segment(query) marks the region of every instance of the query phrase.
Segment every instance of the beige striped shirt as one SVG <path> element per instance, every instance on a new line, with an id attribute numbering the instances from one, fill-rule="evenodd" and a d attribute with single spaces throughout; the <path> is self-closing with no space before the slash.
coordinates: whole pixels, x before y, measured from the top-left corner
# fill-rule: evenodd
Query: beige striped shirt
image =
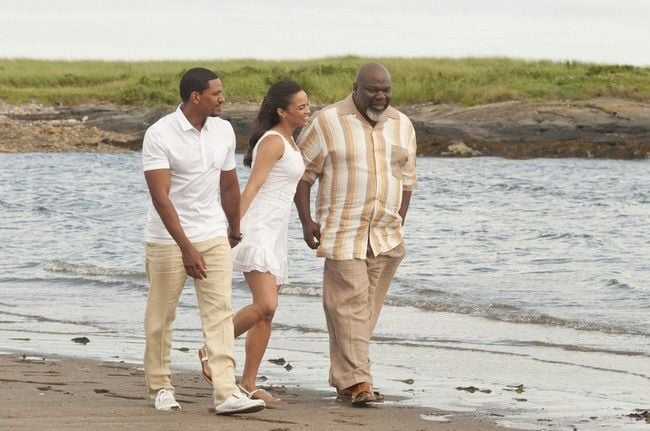
<path id="1" fill-rule="evenodd" d="M 391 107 L 386 110 L 374 128 L 358 113 L 350 94 L 346 99 L 322 109 L 298 137 L 298 144 L 303 154 L 306 170 L 302 179 L 312 184 L 319 179 L 316 207 L 316 222 L 320 224 L 320 244 L 317 251 L 318 256 L 339 260 L 367 257 L 369 245 L 374 256 L 384 253 L 400 244 L 402 240 L 402 220 L 398 212 L 401 204 L 403 190 L 412 190 L 416 183 L 416 143 L 415 132 L 411 122 L 404 114 Z"/>

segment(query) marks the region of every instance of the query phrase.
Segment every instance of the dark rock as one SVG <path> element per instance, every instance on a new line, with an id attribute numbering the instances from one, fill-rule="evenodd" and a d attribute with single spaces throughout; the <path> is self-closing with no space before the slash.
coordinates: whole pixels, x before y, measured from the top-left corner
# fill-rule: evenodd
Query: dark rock
<path id="1" fill-rule="evenodd" d="M 464 108 L 429 104 L 403 107 L 402 111 L 412 119 L 418 140 L 418 155 L 467 156 L 484 155 L 514 158 L 549 157 L 640 158 L 650 157 L 650 104 L 612 99 L 597 99 L 588 101 L 544 102 L 512 101 Z"/>
<path id="2" fill-rule="evenodd" d="M 86 337 L 75 337 L 70 340 L 76 343 L 83 344 L 85 344 L 84 345 L 89 343 L 91 341 Z"/>
<path id="3" fill-rule="evenodd" d="M 269 359 L 268 361 L 274 364 L 282 366 L 285 365 L 286 361 L 284 358 L 278 358 L 274 359 Z"/>
<path id="4" fill-rule="evenodd" d="M 469 107 L 427 104 L 397 107 L 410 117 L 415 127 L 418 141 L 418 155 L 452 157 L 497 156 L 509 158 L 564 157 L 632 159 L 650 157 L 650 103 L 601 98 L 584 101 L 554 101 L 546 102 L 514 101 Z M 173 109 L 102 106 L 46 107 L 31 104 L 19 108 L 0 103 L 0 152 L 65 151 L 140 151 L 145 130 L 148 126 Z M 236 133 L 238 151 L 245 151 L 252 131 L 258 106 L 254 104 L 232 104 L 224 106 L 221 117 L 231 122 Z"/>

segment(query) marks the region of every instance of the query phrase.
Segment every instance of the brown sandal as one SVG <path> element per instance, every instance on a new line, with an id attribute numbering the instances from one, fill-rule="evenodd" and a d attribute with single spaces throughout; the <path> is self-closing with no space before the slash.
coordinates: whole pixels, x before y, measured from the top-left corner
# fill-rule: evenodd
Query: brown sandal
<path id="1" fill-rule="evenodd" d="M 205 380 L 212 386 L 211 371 L 208 365 L 208 360 L 207 347 L 203 345 L 198 351 L 198 355 L 201 363 L 202 373 Z"/>
<path id="2" fill-rule="evenodd" d="M 344 401 L 352 401 L 352 387 L 344 389 L 337 389 L 337 399 Z M 384 394 L 378 391 L 373 389 L 372 392 L 374 396 L 374 400 L 370 400 L 367 402 L 379 403 L 383 403 L 385 398 Z"/>
<path id="3" fill-rule="evenodd" d="M 369 403 L 379 401 L 375 395 L 371 385 L 366 382 L 361 382 L 342 390 L 337 390 L 339 398 L 349 400 L 353 406 L 364 406 Z"/>

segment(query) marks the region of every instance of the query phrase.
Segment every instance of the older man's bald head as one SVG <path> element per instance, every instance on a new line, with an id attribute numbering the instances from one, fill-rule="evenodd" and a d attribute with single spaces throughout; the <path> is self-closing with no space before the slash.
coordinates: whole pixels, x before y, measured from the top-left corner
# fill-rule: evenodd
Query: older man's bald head
<path id="1" fill-rule="evenodd" d="M 358 110 L 370 123 L 374 124 L 380 120 L 383 113 L 388 107 L 392 93 L 392 89 L 390 73 L 383 65 L 376 63 L 368 63 L 361 66 L 358 71 L 355 83 L 353 85 L 353 100 Z"/>
<path id="2" fill-rule="evenodd" d="M 356 79 L 357 84 L 361 81 L 377 76 L 386 79 L 390 82 L 391 77 L 389 71 L 382 65 L 378 63 L 374 63 L 370 62 L 363 65 L 358 69 Z"/>

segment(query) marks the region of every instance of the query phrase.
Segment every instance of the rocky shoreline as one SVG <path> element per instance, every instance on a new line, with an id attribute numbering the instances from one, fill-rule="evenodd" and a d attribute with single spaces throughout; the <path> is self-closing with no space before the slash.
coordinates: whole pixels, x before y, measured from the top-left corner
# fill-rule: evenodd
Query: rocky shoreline
<path id="1" fill-rule="evenodd" d="M 512 101 L 469 107 L 427 104 L 397 107 L 412 119 L 418 138 L 418 156 L 459 157 L 494 156 L 519 159 L 541 157 L 563 157 L 637 159 L 650 158 L 650 103 L 613 99 L 600 98 L 584 101 L 554 101 L 546 102 Z M 137 151 L 141 148 L 142 137 L 147 127 L 170 110 L 136 107 L 120 107 L 108 105 L 61 106 L 52 107 L 34 103 L 17 106 L 0 101 L 0 153 L 31 152 L 114 152 Z M 222 116 L 234 125 L 240 151 L 246 147 L 257 108 L 256 104 L 230 104 L 224 107 Z"/>

